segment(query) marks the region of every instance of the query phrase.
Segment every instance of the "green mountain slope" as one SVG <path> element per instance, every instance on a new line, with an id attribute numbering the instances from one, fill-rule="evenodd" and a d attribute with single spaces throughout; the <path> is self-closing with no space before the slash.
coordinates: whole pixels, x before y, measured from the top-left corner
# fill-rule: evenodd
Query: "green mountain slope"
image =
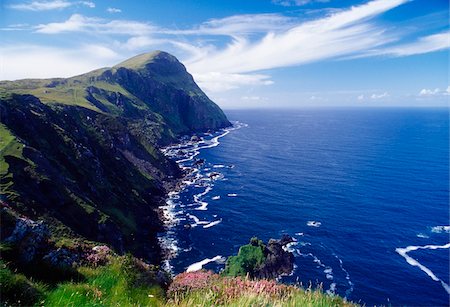
<path id="1" fill-rule="evenodd" d="M 0 175 L 2 210 L 2 239 L 7 238 L 17 227 L 17 216 L 44 221 L 50 231 L 52 240 L 59 246 L 88 241 L 105 242 L 120 252 L 130 251 L 135 255 L 157 263 L 161 255 L 155 234 L 162 229 L 157 209 L 165 195 L 167 188 L 181 173 L 176 164 L 163 156 L 158 147 L 174 141 L 180 135 L 221 128 L 230 125 L 223 112 L 201 91 L 183 65 L 174 57 L 164 52 L 157 51 L 132 58 L 111 68 L 103 68 L 78 76 L 66 79 L 32 79 L 0 82 L 0 112 L 1 116 L 0 137 Z"/>

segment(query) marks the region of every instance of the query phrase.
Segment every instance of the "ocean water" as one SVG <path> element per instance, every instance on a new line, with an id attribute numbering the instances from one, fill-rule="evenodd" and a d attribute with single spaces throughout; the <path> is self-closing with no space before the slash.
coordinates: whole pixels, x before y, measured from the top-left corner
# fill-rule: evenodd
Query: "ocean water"
<path id="1" fill-rule="evenodd" d="M 180 145 L 167 148 L 165 152 L 190 173 L 185 179 L 185 188 L 171 194 L 164 209 L 167 217 L 167 232 L 161 234 L 161 241 L 173 253 L 167 264 L 174 273 L 202 268 L 221 270 L 225 257 L 233 254 L 254 235 L 262 239 L 277 238 L 286 233 L 298 240 L 291 248 L 295 255 L 296 268 L 292 275 L 281 277 L 283 282 L 321 287 L 330 294 L 338 294 L 354 301 L 371 305 L 375 304 L 445 306 L 449 305 L 449 114 L 447 109 L 300 109 L 296 110 L 240 110 L 226 112 L 229 119 L 235 122 L 234 128 L 203 136 L 203 142 L 192 142 L 187 139 Z"/>

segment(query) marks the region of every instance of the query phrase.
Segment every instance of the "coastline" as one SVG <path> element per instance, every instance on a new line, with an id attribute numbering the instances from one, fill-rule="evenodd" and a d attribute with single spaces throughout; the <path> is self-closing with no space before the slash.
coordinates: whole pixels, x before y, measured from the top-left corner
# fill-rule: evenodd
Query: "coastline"
<path id="1" fill-rule="evenodd" d="M 167 157 L 175 161 L 183 173 L 181 177 L 174 180 L 170 185 L 165 199 L 158 209 L 163 228 L 162 232 L 158 233 L 158 240 L 162 254 L 162 267 L 168 272 L 174 275 L 174 269 L 170 262 L 177 257 L 180 251 L 178 239 L 178 233 L 181 229 L 185 230 L 194 227 L 201 226 L 205 229 L 219 224 L 222 220 L 220 217 L 211 221 L 207 221 L 201 220 L 194 215 L 186 212 L 185 205 L 179 204 L 180 194 L 192 185 L 204 189 L 201 193 L 194 195 L 194 203 L 188 206 L 196 206 L 195 210 L 207 211 L 208 202 L 202 201 L 202 197 L 211 191 L 215 181 L 223 179 L 223 175 L 217 171 L 222 167 L 234 167 L 234 165 L 230 166 L 213 166 L 213 169 L 207 168 L 202 169 L 209 172 L 205 174 L 201 174 L 200 170 L 207 162 L 202 159 L 196 159 L 203 149 L 213 148 L 220 145 L 220 138 L 224 137 L 232 131 L 246 126 L 247 125 L 239 122 L 233 122 L 231 126 L 222 128 L 212 132 L 196 133 L 180 137 L 178 142 L 161 148 L 161 152 Z M 203 265 L 212 261 L 223 262 L 224 258 L 220 254 L 211 259 L 207 259 L 191 264 L 187 269 L 200 265 L 200 269 Z M 186 224 L 181 228 L 180 221 L 192 221 Z"/>

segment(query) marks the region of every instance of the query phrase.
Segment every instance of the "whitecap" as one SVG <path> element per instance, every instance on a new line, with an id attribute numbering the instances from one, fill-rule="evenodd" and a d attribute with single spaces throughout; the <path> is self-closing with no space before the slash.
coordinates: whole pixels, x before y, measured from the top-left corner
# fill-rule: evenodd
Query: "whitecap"
<path id="1" fill-rule="evenodd" d="M 297 236 L 304 236 L 304 233 L 302 232 L 299 232 L 294 234 Z"/>
<path id="2" fill-rule="evenodd" d="M 413 265 L 411 266 L 416 266 L 428 275 L 432 280 L 440 282 L 441 284 L 448 294 L 450 294 L 450 286 L 436 276 L 430 269 L 423 265 L 415 259 L 411 257 L 407 254 L 408 252 L 413 251 L 420 249 L 429 249 L 433 250 L 438 249 L 449 249 L 450 247 L 450 243 L 441 246 L 437 245 L 414 246 L 409 246 L 405 248 L 396 248 L 395 251 L 403 257 L 404 257 L 408 264 Z"/>
<path id="3" fill-rule="evenodd" d="M 238 195 L 234 193 L 230 193 L 226 195 L 229 197 L 235 197 Z"/>
<path id="4" fill-rule="evenodd" d="M 331 282 L 330 287 L 326 292 L 327 294 L 331 296 L 335 295 L 336 289 L 336 285 L 337 287 L 336 283 L 332 283 Z"/>
<path id="5" fill-rule="evenodd" d="M 307 224 L 307 226 L 312 227 L 320 227 L 322 223 L 317 221 L 308 221 Z"/>
<path id="6" fill-rule="evenodd" d="M 191 224 L 191 227 L 196 227 L 198 225 L 207 224 L 211 222 L 205 221 L 200 221 L 200 219 L 194 215 L 190 214 L 187 214 L 188 218 L 192 218 L 190 219 L 194 220 L 194 224 Z"/>
<path id="7" fill-rule="evenodd" d="M 323 272 L 325 273 L 327 279 L 329 280 L 333 280 L 333 275 L 332 273 L 333 271 L 331 267 L 327 267 Z"/>
<path id="8" fill-rule="evenodd" d="M 222 219 L 219 219 L 219 220 L 211 222 L 203 226 L 203 228 L 209 228 L 214 226 L 222 222 Z"/>
<path id="9" fill-rule="evenodd" d="M 225 258 L 219 255 L 212 258 L 207 258 L 203 260 L 192 264 L 187 267 L 186 272 L 192 272 L 201 270 L 203 267 L 205 265 L 211 262 L 222 263 L 225 261 Z"/>
<path id="10" fill-rule="evenodd" d="M 207 210 L 208 203 L 203 201 L 200 202 L 200 207 L 195 208 L 195 210 L 199 210 L 203 211 Z"/>
<path id="11" fill-rule="evenodd" d="M 431 231 L 434 233 L 444 233 L 442 232 L 450 233 L 450 226 L 435 226 L 431 228 Z"/>
<path id="12" fill-rule="evenodd" d="M 212 200 L 218 200 L 222 197 L 218 196 L 214 196 L 213 195 Z"/>
<path id="13" fill-rule="evenodd" d="M 226 165 L 219 164 L 217 165 L 213 165 L 213 168 L 224 168 L 225 166 Z"/>
<path id="14" fill-rule="evenodd" d="M 429 236 L 422 233 L 420 233 L 416 235 L 417 237 L 422 238 L 429 238 Z"/>

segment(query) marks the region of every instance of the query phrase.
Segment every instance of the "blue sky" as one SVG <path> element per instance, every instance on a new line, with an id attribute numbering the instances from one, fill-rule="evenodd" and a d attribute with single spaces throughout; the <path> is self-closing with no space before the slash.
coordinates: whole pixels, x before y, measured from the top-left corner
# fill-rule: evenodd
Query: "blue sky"
<path id="1" fill-rule="evenodd" d="M 235 0 L 212 1 L 208 0 L 135 1 L 115 0 L 2 0 L 0 11 L 0 50 L 1 60 L 0 79 L 67 77 L 114 64 L 134 55 L 158 49 L 172 53 L 184 63 L 204 91 L 223 108 L 323 106 L 447 106 L 450 92 L 448 75 L 450 38 L 449 25 L 449 5 L 447 0 Z"/>

